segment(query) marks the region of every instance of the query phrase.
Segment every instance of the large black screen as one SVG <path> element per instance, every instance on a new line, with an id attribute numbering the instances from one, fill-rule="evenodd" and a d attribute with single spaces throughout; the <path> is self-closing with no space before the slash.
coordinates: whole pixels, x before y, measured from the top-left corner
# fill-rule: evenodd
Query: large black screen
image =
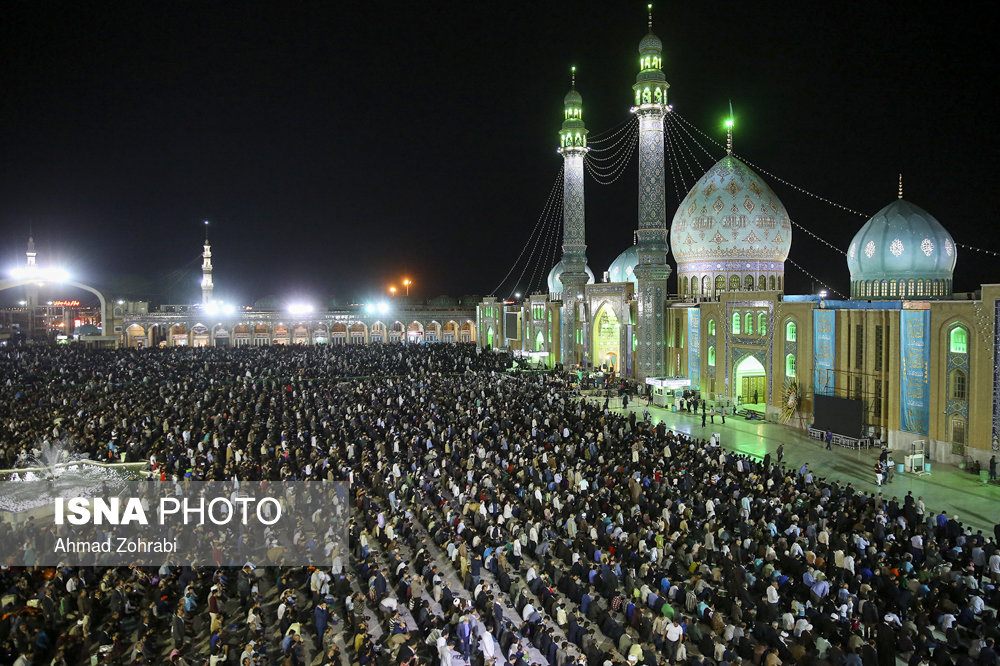
<path id="1" fill-rule="evenodd" d="M 814 428 L 852 437 L 862 437 L 864 406 L 862 401 L 823 395 L 814 395 Z"/>
<path id="2" fill-rule="evenodd" d="M 518 320 L 518 316 L 517 312 L 505 312 L 505 318 L 504 322 L 505 332 L 505 337 L 508 339 L 515 339 L 519 338 Z"/>

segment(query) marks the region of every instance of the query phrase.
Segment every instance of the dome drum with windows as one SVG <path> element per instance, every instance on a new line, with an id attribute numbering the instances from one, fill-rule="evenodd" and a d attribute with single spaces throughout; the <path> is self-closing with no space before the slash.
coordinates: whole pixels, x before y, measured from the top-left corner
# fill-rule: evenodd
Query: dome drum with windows
<path id="1" fill-rule="evenodd" d="M 791 223 L 785 207 L 764 180 L 737 158 L 727 155 L 715 164 L 693 187 L 679 206 L 671 224 L 670 242 L 678 267 L 679 292 L 681 296 L 717 298 L 722 291 L 783 290 L 784 262 L 788 258 L 791 242 Z"/>
<path id="2" fill-rule="evenodd" d="M 848 248 L 847 259 L 851 277 L 851 294 L 853 298 L 877 300 L 922 299 L 946 299 L 952 297 L 952 279 L 957 257 L 956 245 L 950 234 L 930 213 L 901 198 L 876 213 L 857 233 Z"/>

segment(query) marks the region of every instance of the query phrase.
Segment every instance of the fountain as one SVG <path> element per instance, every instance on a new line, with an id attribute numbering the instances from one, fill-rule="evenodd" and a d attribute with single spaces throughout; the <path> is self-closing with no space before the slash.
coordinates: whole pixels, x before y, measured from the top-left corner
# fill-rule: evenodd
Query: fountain
<path id="1" fill-rule="evenodd" d="M 23 464 L 14 469 L 0 471 L 0 511 L 22 518 L 29 512 L 43 508 L 51 509 L 56 498 L 116 494 L 128 481 L 140 477 L 136 468 L 145 468 L 145 463 L 129 464 L 107 464 L 89 460 L 72 450 L 71 442 L 65 440 L 41 441 L 35 453 L 26 457 Z"/>

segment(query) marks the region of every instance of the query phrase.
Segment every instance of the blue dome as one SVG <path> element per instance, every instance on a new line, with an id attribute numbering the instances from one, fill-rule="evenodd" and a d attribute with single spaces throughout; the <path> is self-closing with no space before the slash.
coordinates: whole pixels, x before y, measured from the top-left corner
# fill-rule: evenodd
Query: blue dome
<path id="1" fill-rule="evenodd" d="M 639 53 L 642 55 L 652 54 L 659 55 L 662 50 L 662 41 L 650 30 L 640 41 L 638 48 Z"/>
<path id="2" fill-rule="evenodd" d="M 899 291 L 897 296 L 946 296 L 951 294 L 951 281 L 957 258 L 957 249 L 952 237 L 936 218 L 918 206 L 902 199 L 898 199 L 880 210 L 857 232 L 848 249 L 847 258 L 853 288 L 854 284 L 885 280 L 889 281 L 916 280 L 946 281 L 947 292 L 936 293 L 929 290 L 916 293 Z M 868 294 L 866 289 L 860 296 L 871 295 L 877 297 L 884 294 Z M 894 291 L 886 296 L 896 297 L 898 293 Z"/>
<path id="3" fill-rule="evenodd" d="M 671 225 L 670 244 L 679 272 L 684 272 L 684 264 L 695 262 L 749 261 L 758 262 L 784 262 L 789 253 L 791 241 L 791 224 L 785 207 L 767 184 L 745 164 L 728 154 L 718 162 L 694 185 L 678 208 Z"/>
<path id="4" fill-rule="evenodd" d="M 637 287 L 637 279 L 634 273 L 635 268 L 639 262 L 636 246 L 634 245 L 628 248 L 619 255 L 611 264 L 608 271 L 610 282 L 614 283 L 631 282 Z"/>
<path id="5" fill-rule="evenodd" d="M 563 262 L 559 261 L 550 271 L 547 278 L 547 284 L 549 293 L 562 293 L 563 289 L 563 285 L 559 279 L 563 271 Z M 588 284 L 595 284 L 595 276 L 589 265 L 584 268 L 588 276 Z"/>

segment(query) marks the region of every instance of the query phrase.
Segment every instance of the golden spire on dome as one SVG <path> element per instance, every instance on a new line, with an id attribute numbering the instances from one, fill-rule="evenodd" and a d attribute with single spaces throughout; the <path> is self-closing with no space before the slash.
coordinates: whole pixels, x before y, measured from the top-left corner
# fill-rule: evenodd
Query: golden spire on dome
<path id="1" fill-rule="evenodd" d="M 903 174 L 899 173 L 898 195 L 898 198 L 901 199 L 903 198 L 903 192 L 902 175 Z"/>

